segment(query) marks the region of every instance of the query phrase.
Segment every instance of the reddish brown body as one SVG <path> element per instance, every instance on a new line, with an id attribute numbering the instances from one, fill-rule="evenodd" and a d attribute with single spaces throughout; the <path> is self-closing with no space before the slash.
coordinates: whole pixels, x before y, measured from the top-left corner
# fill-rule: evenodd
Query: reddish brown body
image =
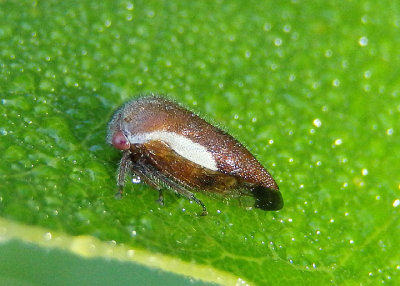
<path id="1" fill-rule="evenodd" d="M 282 208 L 283 202 L 277 184 L 271 176 L 246 148 L 230 135 L 210 124 L 198 116 L 173 102 L 161 97 L 150 96 L 138 98 L 126 104 L 115 113 L 109 125 L 108 142 L 124 152 L 119 169 L 118 184 L 122 193 L 126 172 L 132 172 L 160 191 L 160 203 L 162 200 L 161 187 L 165 185 L 203 206 L 203 212 L 207 213 L 204 204 L 195 197 L 191 190 L 209 192 L 235 196 L 240 195 L 248 195 L 256 197 L 256 207 L 268 210 L 276 210 Z"/>

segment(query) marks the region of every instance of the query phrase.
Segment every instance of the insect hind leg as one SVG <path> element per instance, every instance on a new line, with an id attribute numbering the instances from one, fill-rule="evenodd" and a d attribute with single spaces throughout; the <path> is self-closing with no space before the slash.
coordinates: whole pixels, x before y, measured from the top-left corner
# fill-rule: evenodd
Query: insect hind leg
<path id="1" fill-rule="evenodd" d="M 201 206 L 203 210 L 201 214 L 203 216 L 208 214 L 206 207 L 202 201 L 200 200 L 191 192 L 184 186 L 178 183 L 174 180 L 164 174 L 163 174 L 154 168 L 151 167 L 147 164 L 143 164 L 138 161 L 138 167 L 136 171 L 141 172 L 144 179 L 146 183 L 160 191 L 159 192 L 159 197 L 158 201 L 163 205 L 164 204 L 164 200 L 162 192 L 162 184 L 190 200 L 194 201 Z"/>
<path id="2" fill-rule="evenodd" d="M 167 177 L 164 178 L 166 179 L 162 181 L 170 188 L 176 191 L 176 192 L 190 200 L 194 201 L 195 202 L 201 206 L 203 210 L 201 214 L 203 216 L 207 215 L 208 213 L 206 207 L 202 201 L 197 198 L 196 197 L 193 193 L 188 190 L 183 186 L 179 184 L 173 180 Z"/>

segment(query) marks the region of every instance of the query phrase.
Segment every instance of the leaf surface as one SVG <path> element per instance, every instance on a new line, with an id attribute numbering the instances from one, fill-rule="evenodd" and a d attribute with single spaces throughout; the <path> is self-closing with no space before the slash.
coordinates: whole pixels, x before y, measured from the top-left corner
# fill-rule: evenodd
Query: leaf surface
<path id="1" fill-rule="evenodd" d="M 390 1 L 335 2 L 317 1 L 311 3 L 299 1 L 268 2 L 250 1 L 100 1 L 0 1 L 0 139 L 1 161 L 0 212 L 3 228 L 2 236 L 40 243 L 41 238 L 31 239 L 24 229 L 11 233 L 9 224 L 15 223 L 72 237 L 86 236 L 157 256 L 160 260 L 174 258 L 180 261 L 172 272 L 179 273 L 180 264 L 190 263 L 256 285 L 363 284 L 398 283 L 400 270 L 399 236 L 400 174 L 399 122 L 400 108 L 399 55 L 399 3 Z M 170 193 L 166 193 L 166 206 L 156 204 L 157 192 L 142 184 L 128 184 L 124 198 L 115 201 L 115 177 L 120 154 L 105 143 L 107 122 L 117 107 L 134 96 L 149 92 L 167 94 L 231 133 L 248 147 L 277 180 L 286 204 L 280 212 L 242 209 L 235 200 L 225 202 L 198 194 L 210 212 L 206 217 L 198 216 L 200 207 Z M 193 277 L 212 282 L 206 275 L 193 273 Z"/>

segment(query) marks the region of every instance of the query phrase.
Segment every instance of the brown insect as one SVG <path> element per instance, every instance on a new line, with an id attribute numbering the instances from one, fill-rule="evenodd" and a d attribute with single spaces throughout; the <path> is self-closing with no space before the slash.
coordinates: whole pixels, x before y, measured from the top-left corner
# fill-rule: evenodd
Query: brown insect
<path id="1" fill-rule="evenodd" d="M 122 157 L 119 167 L 117 180 L 118 190 L 117 195 L 121 196 L 124 188 L 126 175 L 133 174 L 151 186 L 159 191 L 159 201 L 163 206 L 164 202 L 162 191 L 163 187 L 167 187 L 184 196 L 202 206 L 204 215 L 208 214 L 205 206 L 191 191 L 206 192 L 220 194 L 224 196 L 251 196 L 255 198 L 255 207 L 265 210 L 280 210 L 283 206 L 283 200 L 277 184 L 268 172 L 245 147 L 230 135 L 207 122 L 192 112 L 169 100 L 156 96 L 144 96 L 132 100 L 116 111 L 109 124 L 107 142 L 122 151 Z"/>

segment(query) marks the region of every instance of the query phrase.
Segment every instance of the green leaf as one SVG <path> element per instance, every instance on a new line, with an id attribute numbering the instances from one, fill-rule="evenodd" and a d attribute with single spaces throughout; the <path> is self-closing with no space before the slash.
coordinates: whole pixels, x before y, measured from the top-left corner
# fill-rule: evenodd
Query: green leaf
<path id="1" fill-rule="evenodd" d="M 400 282 L 400 254 L 397 248 L 400 243 L 399 207 L 400 203 L 400 92 L 398 48 L 400 44 L 400 5 L 395 1 L 368 1 L 339 2 L 319 1 L 127 1 L 0 1 L 0 148 L 2 155 L 0 165 L 0 238 L 4 240 L 17 239 L 51 249 L 55 247 L 83 256 L 84 251 L 76 252 L 68 241 L 79 241 L 82 236 L 101 246 L 96 254 L 102 258 L 129 261 L 213 283 L 231 284 L 241 280 L 253 285 L 366 284 L 393 283 Z M 201 218 L 199 206 L 167 192 L 163 208 L 156 204 L 157 192 L 146 185 L 128 184 L 124 198 L 115 201 L 115 179 L 120 153 L 105 143 L 107 122 L 117 107 L 134 96 L 150 92 L 169 95 L 229 131 L 249 148 L 278 181 L 286 205 L 280 212 L 242 209 L 234 199 L 226 203 L 201 194 L 197 195 L 207 206 L 210 215 Z M 146 263 L 145 257 L 157 257 L 154 263 Z M 129 257 L 129 249 L 143 256 Z M 19 282 L 29 284 L 35 282 L 26 277 Z M 111 249 L 116 247 L 124 254 L 115 255 Z M 64 239 L 58 244 L 54 241 L 56 236 Z M 82 246 L 89 252 L 91 244 Z"/>

